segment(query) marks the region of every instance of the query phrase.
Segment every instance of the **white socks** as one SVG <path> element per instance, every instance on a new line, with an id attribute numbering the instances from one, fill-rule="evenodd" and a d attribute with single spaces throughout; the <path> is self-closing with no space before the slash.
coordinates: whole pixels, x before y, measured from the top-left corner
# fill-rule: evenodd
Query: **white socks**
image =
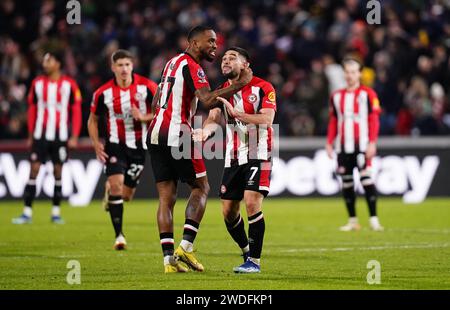
<path id="1" fill-rule="evenodd" d="M 25 206 L 23 210 L 23 214 L 26 216 L 31 218 L 32 216 L 32 208 L 28 206 Z"/>
<path id="2" fill-rule="evenodd" d="M 32 216 L 33 211 L 31 207 L 27 206 L 25 206 L 23 210 L 23 215 L 24 215 L 31 218 Z M 54 216 L 60 216 L 61 212 L 60 211 L 60 207 L 58 206 L 53 206 L 51 211 L 51 215 Z"/>
<path id="3" fill-rule="evenodd" d="M 185 240 L 182 240 L 180 244 L 180 245 L 184 250 L 186 252 L 191 253 L 193 250 L 193 243 L 190 242 Z"/>
<path id="4" fill-rule="evenodd" d="M 358 218 L 356 217 L 350 217 L 349 220 L 349 224 L 358 224 Z"/>
<path id="5" fill-rule="evenodd" d="M 376 227 L 381 226 L 379 220 L 377 216 L 373 216 L 371 217 L 370 217 L 369 221 L 371 226 L 374 227 Z"/>
<path id="6" fill-rule="evenodd" d="M 249 260 L 258 265 L 260 265 L 260 259 L 256 259 L 256 258 L 249 257 Z"/>
<path id="7" fill-rule="evenodd" d="M 52 210 L 51 212 L 52 216 L 60 216 L 60 207 L 58 206 L 53 206 Z"/>

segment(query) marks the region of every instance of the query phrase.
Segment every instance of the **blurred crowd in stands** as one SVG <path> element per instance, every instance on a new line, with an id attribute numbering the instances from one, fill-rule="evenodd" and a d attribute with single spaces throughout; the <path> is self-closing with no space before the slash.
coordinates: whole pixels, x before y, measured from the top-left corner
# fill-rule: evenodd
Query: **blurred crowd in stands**
<path id="1" fill-rule="evenodd" d="M 353 54 L 364 60 L 363 83 L 377 90 L 382 106 L 381 135 L 450 135 L 450 0 L 421 0 L 381 1 L 381 25 L 369 25 L 366 21 L 367 12 L 366 1 L 356 0 L 229 0 L 182 1 L 132 0 L 105 1 L 81 0 L 81 25 L 69 25 L 66 20 L 66 1 L 46 0 L 21 1 L 1 0 L 0 5 L 0 139 L 18 139 L 26 137 L 26 95 L 32 79 L 42 71 L 40 65 L 44 51 L 58 49 L 64 51 L 65 72 L 77 80 L 83 94 L 83 118 L 86 123 L 93 91 L 111 77 L 109 66 L 109 55 L 119 47 L 131 50 L 136 56 L 135 71 L 158 82 L 165 61 L 186 48 L 186 34 L 191 27 L 200 24 L 213 26 L 218 36 L 218 60 L 204 66 L 213 89 L 223 81 L 220 71 L 220 57 L 226 47 L 237 45 L 248 49 L 251 55 L 251 64 L 255 74 L 270 81 L 277 90 L 278 112 L 276 122 L 280 124 L 280 133 L 285 136 L 302 136 L 325 135 L 328 115 L 328 99 L 331 91 L 344 86 L 343 72 L 339 63 L 345 54 Z M 85 127 L 82 134 L 87 135 Z"/>

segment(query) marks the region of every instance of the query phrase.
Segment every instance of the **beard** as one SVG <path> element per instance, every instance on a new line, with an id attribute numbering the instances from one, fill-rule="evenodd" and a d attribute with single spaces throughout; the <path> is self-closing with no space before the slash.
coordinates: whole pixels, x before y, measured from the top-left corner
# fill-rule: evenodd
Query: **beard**
<path id="1" fill-rule="evenodd" d="M 227 72 L 229 73 L 224 74 L 224 77 L 231 80 L 235 78 L 239 75 L 239 73 L 232 70 L 233 71 Z"/>
<path id="2" fill-rule="evenodd" d="M 202 50 L 201 53 L 201 58 L 208 61 L 208 62 L 212 62 L 214 59 L 214 57 L 213 57 L 209 54 L 207 50 Z"/>

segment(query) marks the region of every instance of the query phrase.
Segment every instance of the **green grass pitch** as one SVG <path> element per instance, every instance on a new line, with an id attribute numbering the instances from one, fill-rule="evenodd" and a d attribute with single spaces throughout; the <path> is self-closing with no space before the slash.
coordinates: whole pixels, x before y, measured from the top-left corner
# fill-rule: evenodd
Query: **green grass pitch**
<path id="1" fill-rule="evenodd" d="M 59 226 L 50 224 L 50 201 L 35 202 L 33 224 L 21 226 L 11 225 L 11 218 L 21 213 L 21 202 L 0 202 L 0 289 L 245 289 L 450 289 L 450 199 L 430 199 L 419 205 L 403 205 L 400 199 L 381 198 L 379 204 L 380 219 L 386 229 L 382 234 L 368 230 L 368 218 L 365 203 L 362 197 L 358 200 L 358 211 L 363 228 L 360 232 L 340 233 L 337 228 L 346 222 L 345 210 L 341 199 L 328 198 L 306 199 L 266 199 L 263 206 L 266 222 L 266 234 L 264 243 L 261 274 L 246 275 L 232 274 L 232 267 L 241 263 L 240 251 L 227 234 L 221 215 L 220 202 L 214 199 L 209 200 L 206 212 L 195 244 L 198 258 L 206 268 L 205 273 L 164 274 L 156 222 L 156 200 L 134 201 L 126 205 L 124 229 L 129 246 L 126 252 L 113 252 L 113 231 L 108 214 L 101 209 L 100 202 L 94 201 L 88 208 L 70 208 L 64 205 L 62 211 L 67 224 Z M 81 285 L 69 285 L 66 281 L 68 260 L 79 260 L 81 267 Z M 366 280 L 368 272 L 367 263 L 371 260 L 378 260 L 381 266 L 381 284 L 369 285 Z M 175 225 L 176 246 L 181 238 L 185 200 L 180 199 L 176 204 Z"/>

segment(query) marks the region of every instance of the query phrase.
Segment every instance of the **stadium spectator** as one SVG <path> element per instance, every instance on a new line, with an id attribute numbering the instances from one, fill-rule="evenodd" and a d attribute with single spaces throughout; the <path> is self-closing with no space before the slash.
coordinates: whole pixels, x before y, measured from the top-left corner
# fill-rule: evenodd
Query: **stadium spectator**
<path id="1" fill-rule="evenodd" d="M 367 67 L 363 72 L 363 82 L 372 83 L 382 102 L 381 131 L 382 135 L 405 134 L 449 134 L 449 120 L 450 76 L 449 50 L 450 45 L 450 4 L 440 0 L 421 1 L 382 1 L 381 25 L 369 25 L 365 22 L 366 2 L 361 0 L 323 1 L 302 0 L 264 1 L 251 0 L 245 1 L 232 0 L 225 3 L 217 0 L 179 1 L 164 2 L 152 0 L 82 1 L 82 25 L 67 25 L 65 1 L 46 0 L 19 2 L 7 0 L 0 3 L 0 95 L 3 99 L 0 126 L 1 138 L 22 138 L 26 122 L 21 117 L 5 116 L 6 106 L 27 106 L 24 99 L 10 97 L 11 85 L 29 88 L 31 82 L 30 77 L 38 74 L 42 50 L 64 47 L 68 74 L 75 76 L 83 93 L 83 116 L 85 122 L 89 113 L 89 99 L 100 81 L 109 78 L 108 60 L 113 50 L 124 47 L 136 54 L 141 74 L 158 80 L 163 65 L 172 57 L 186 48 L 185 31 L 196 24 L 207 24 L 217 29 L 218 54 L 222 55 L 225 48 L 236 45 L 247 48 L 254 57 L 253 65 L 255 74 L 274 84 L 278 91 L 278 111 L 275 122 L 281 125 L 280 132 L 284 135 L 325 135 L 323 115 L 326 115 L 327 98 L 342 73 L 337 65 L 345 54 L 353 53 L 362 58 Z M 435 83 L 442 85 L 444 93 L 439 99 L 442 116 L 428 118 L 424 123 L 422 114 L 417 114 L 415 105 L 405 98 L 407 90 L 416 89 L 414 76 L 422 78 L 428 90 L 420 94 L 427 96 L 421 101 L 434 102 L 429 88 Z M 222 83 L 218 62 L 205 67 L 213 88 Z M 306 88 L 311 83 L 318 87 L 320 79 L 320 87 Z M 84 127 L 81 135 L 88 135 Z"/>

